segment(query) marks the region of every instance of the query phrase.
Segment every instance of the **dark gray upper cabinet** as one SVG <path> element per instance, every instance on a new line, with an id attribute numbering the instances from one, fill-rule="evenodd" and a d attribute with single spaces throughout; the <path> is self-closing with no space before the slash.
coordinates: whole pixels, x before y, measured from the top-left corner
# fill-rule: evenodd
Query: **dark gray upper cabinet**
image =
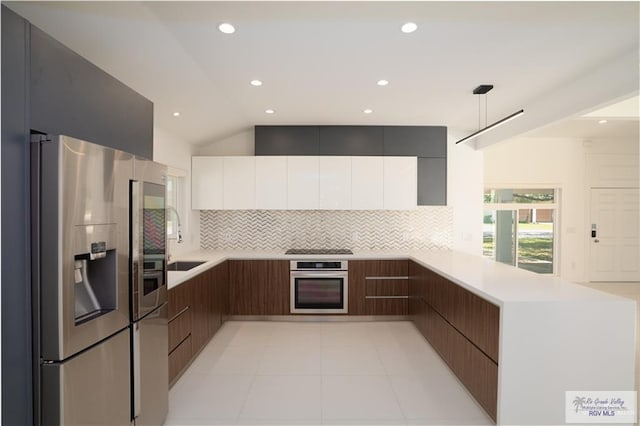
<path id="1" fill-rule="evenodd" d="M 319 155 L 319 135 L 318 126 L 255 126 L 255 155 Z"/>
<path id="2" fill-rule="evenodd" d="M 447 171 L 447 158 L 418 158 L 418 185 L 417 183 L 418 192 L 417 205 L 446 205 Z"/>
<path id="3" fill-rule="evenodd" d="M 132 153 L 149 159 L 153 158 L 153 103 L 37 28 L 31 26 L 30 61 L 31 70 L 30 85 L 30 125 L 32 129 L 49 134 L 63 134 Z"/>
<path id="4" fill-rule="evenodd" d="M 443 158 L 447 156 L 447 128 L 444 126 L 384 126 L 384 155 L 393 156 L 409 156 L 428 157 Z"/>
<path id="5" fill-rule="evenodd" d="M 319 126 L 320 155 L 341 156 L 383 156 L 383 126 Z"/>

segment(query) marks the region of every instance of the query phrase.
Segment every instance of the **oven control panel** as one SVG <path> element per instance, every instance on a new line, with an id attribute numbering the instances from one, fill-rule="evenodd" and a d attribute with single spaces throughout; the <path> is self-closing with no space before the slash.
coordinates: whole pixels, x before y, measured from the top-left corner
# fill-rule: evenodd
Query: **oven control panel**
<path id="1" fill-rule="evenodd" d="M 344 271 L 348 270 L 348 261 L 305 260 L 297 260 L 295 261 L 290 261 L 290 270 L 295 271 L 314 271 L 321 270 L 340 271 Z"/>

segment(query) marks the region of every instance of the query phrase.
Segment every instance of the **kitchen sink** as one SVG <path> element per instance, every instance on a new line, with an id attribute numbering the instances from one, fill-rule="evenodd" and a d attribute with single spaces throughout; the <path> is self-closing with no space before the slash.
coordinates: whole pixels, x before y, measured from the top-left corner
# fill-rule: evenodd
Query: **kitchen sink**
<path id="1" fill-rule="evenodd" d="M 167 265 L 167 271 L 188 271 L 207 262 L 205 261 L 177 261 Z"/>

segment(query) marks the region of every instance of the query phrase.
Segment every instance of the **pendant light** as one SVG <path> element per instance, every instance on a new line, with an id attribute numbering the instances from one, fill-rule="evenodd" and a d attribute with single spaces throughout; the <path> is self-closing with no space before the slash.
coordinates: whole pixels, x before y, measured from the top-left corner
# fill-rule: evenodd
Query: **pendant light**
<path id="1" fill-rule="evenodd" d="M 475 95 L 479 95 L 484 96 L 485 102 L 485 128 L 480 128 L 481 115 L 480 110 L 480 98 L 478 99 L 479 103 L 478 110 L 478 124 L 479 130 L 457 141 L 456 144 L 473 139 L 495 128 L 524 114 L 524 109 L 521 109 L 487 126 L 487 98 L 486 94 L 493 89 L 493 85 L 480 85 L 474 89 L 472 93 Z"/>

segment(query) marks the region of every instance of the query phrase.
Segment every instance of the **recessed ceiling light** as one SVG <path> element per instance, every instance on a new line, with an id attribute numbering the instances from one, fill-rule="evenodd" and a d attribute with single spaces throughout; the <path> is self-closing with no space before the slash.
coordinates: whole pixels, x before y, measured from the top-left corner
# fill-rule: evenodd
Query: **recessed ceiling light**
<path id="1" fill-rule="evenodd" d="M 364 108 L 363 113 L 368 114 L 370 114 L 374 111 L 371 109 L 365 109 Z"/>
<path id="2" fill-rule="evenodd" d="M 603 120 L 600 120 L 599 119 L 598 124 L 606 124 L 608 121 L 605 119 L 601 119 Z"/>
<path id="3" fill-rule="evenodd" d="M 180 116 L 180 112 L 176 112 L 178 111 L 174 112 L 173 111 L 173 115 L 174 117 L 178 117 Z"/>
<path id="4" fill-rule="evenodd" d="M 260 80 L 255 79 L 250 82 L 250 84 L 257 87 L 258 86 L 260 86 L 264 83 Z"/>
<path id="5" fill-rule="evenodd" d="M 411 33 L 417 30 L 418 27 L 417 24 L 416 24 L 412 22 L 408 22 L 404 24 L 403 24 L 401 28 L 401 31 L 404 33 Z"/>
<path id="6" fill-rule="evenodd" d="M 275 110 L 271 109 L 266 109 L 265 112 L 267 114 L 274 114 L 275 112 Z"/>
<path id="7" fill-rule="evenodd" d="M 219 30 L 223 33 L 227 34 L 231 34 L 235 32 L 235 28 L 232 24 L 228 23 L 221 23 L 218 27 Z"/>
<path id="8" fill-rule="evenodd" d="M 378 86 L 386 86 L 390 83 L 389 82 L 388 80 L 381 79 L 383 80 L 378 80 L 377 83 Z"/>

